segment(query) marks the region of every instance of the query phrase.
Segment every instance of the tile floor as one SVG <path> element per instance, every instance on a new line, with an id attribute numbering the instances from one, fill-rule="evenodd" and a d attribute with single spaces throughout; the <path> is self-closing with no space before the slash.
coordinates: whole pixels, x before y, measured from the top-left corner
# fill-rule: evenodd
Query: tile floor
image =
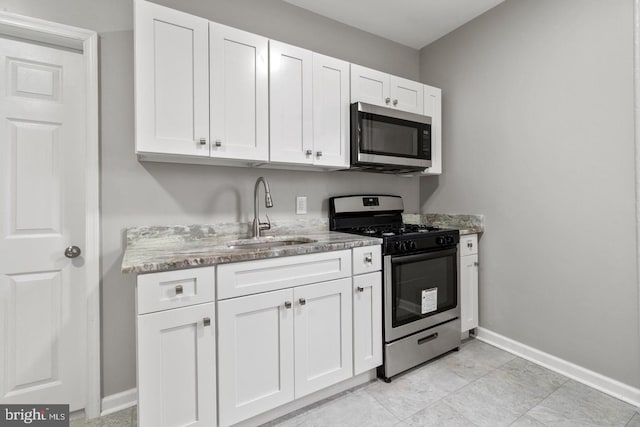
<path id="1" fill-rule="evenodd" d="M 640 409 L 532 363 L 477 340 L 466 341 L 460 350 L 397 378 L 389 384 L 378 380 L 269 423 L 269 427 L 354 426 L 441 426 L 513 426 L 517 427 L 556 426 L 607 426 L 640 427 Z M 77 420 L 71 422 L 71 427 L 136 427 L 136 408 L 130 408 L 114 414 L 86 422 Z"/>

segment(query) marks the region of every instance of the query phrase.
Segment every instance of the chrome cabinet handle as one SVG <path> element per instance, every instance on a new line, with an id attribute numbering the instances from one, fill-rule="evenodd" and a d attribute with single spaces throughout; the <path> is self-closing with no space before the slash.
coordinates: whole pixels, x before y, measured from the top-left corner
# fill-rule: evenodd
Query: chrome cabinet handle
<path id="1" fill-rule="evenodd" d="M 372 256 L 373 255 L 370 254 L 366 255 L 364 259 L 365 263 L 371 264 L 373 260 Z"/>
<path id="2" fill-rule="evenodd" d="M 472 242 L 468 242 L 467 245 L 468 248 L 472 248 L 473 247 L 473 243 Z"/>
<path id="3" fill-rule="evenodd" d="M 311 150 L 306 150 L 305 154 L 308 156 L 311 156 L 313 153 L 313 151 Z"/>
<path id="4" fill-rule="evenodd" d="M 77 246 L 70 246 L 65 249 L 64 254 L 67 258 L 75 258 L 81 255 L 81 249 Z"/>
<path id="5" fill-rule="evenodd" d="M 222 145 L 222 144 L 221 140 L 215 140 L 215 146 L 217 147 L 221 147 Z"/>
<path id="6" fill-rule="evenodd" d="M 204 319 L 203 317 L 203 323 L 204 327 L 210 326 L 211 324 L 211 319 L 209 317 L 205 317 Z"/>
<path id="7" fill-rule="evenodd" d="M 388 96 L 386 99 L 385 97 L 385 103 L 388 104 L 389 104 L 391 100 Z"/>
<path id="8" fill-rule="evenodd" d="M 207 142 L 206 138 L 200 138 L 199 141 L 200 145 L 206 145 L 207 143 Z"/>
<path id="9" fill-rule="evenodd" d="M 290 309 L 292 307 L 292 303 L 289 301 L 285 301 L 284 305 L 286 309 Z"/>
<path id="10" fill-rule="evenodd" d="M 301 305 L 305 305 L 306 303 L 306 299 L 304 298 L 300 298 L 299 300 L 299 304 Z"/>
<path id="11" fill-rule="evenodd" d="M 180 295 L 183 294 L 183 286 L 181 285 L 176 285 L 175 288 L 176 295 Z"/>
<path id="12" fill-rule="evenodd" d="M 356 288 L 357 292 L 364 292 L 364 288 L 359 286 Z"/>
<path id="13" fill-rule="evenodd" d="M 393 105 L 396 106 L 397 106 L 398 102 L 398 100 L 396 99 L 393 100 Z"/>
<path id="14" fill-rule="evenodd" d="M 474 262 L 474 266 L 477 267 L 479 266 L 479 263 L 478 262 Z"/>
<path id="15" fill-rule="evenodd" d="M 322 151 L 318 151 L 316 154 L 317 157 L 321 157 L 323 154 L 323 152 Z"/>

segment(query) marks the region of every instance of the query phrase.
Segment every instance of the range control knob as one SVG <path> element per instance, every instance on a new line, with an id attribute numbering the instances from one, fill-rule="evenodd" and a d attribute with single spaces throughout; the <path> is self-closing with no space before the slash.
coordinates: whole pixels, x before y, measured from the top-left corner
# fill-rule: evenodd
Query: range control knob
<path id="1" fill-rule="evenodd" d="M 408 242 L 409 249 L 414 250 L 416 250 L 417 246 L 416 242 L 415 241 L 412 241 Z"/>
<path id="2" fill-rule="evenodd" d="M 446 243 L 446 238 L 443 236 L 440 236 L 436 237 L 436 243 L 439 245 L 445 245 Z"/>
<path id="3" fill-rule="evenodd" d="M 446 236 L 446 240 L 447 244 L 453 244 L 454 242 L 454 237 L 452 236 Z"/>
<path id="4" fill-rule="evenodd" d="M 401 242 L 397 241 L 395 242 L 394 243 L 394 248 L 396 251 L 400 251 L 402 248 Z"/>

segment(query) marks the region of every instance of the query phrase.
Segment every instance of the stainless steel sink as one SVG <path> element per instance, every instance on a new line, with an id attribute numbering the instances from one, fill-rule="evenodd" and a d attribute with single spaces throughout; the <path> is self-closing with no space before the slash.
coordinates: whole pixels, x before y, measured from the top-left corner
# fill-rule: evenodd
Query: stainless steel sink
<path id="1" fill-rule="evenodd" d="M 227 246 L 232 249 L 259 249 L 302 244 L 313 243 L 317 241 L 306 237 L 284 237 L 280 238 L 272 237 L 264 237 L 266 238 L 252 239 L 245 239 L 232 241 L 227 243 Z"/>

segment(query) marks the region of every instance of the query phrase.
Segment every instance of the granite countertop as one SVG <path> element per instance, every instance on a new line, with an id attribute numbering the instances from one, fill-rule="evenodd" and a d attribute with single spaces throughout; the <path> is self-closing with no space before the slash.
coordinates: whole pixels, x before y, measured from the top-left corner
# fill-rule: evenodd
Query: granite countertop
<path id="1" fill-rule="evenodd" d="M 452 214 L 403 214 L 403 220 L 405 223 L 416 224 L 425 224 L 437 226 L 445 228 L 455 228 L 459 229 L 461 235 L 476 234 L 484 232 L 484 215 Z"/>
<path id="2" fill-rule="evenodd" d="M 332 251 L 381 244 L 382 239 L 329 231 L 327 225 L 321 220 L 314 227 L 306 223 L 299 223 L 282 227 L 275 226 L 270 234 L 274 240 L 285 240 L 289 237 L 301 237 L 314 240 L 314 242 L 268 248 L 232 249 L 227 246 L 229 242 L 248 238 L 248 224 L 232 224 L 149 227 L 131 228 L 127 230 L 127 243 L 121 269 L 122 273 L 146 273 L 213 265 L 217 264 Z"/>

